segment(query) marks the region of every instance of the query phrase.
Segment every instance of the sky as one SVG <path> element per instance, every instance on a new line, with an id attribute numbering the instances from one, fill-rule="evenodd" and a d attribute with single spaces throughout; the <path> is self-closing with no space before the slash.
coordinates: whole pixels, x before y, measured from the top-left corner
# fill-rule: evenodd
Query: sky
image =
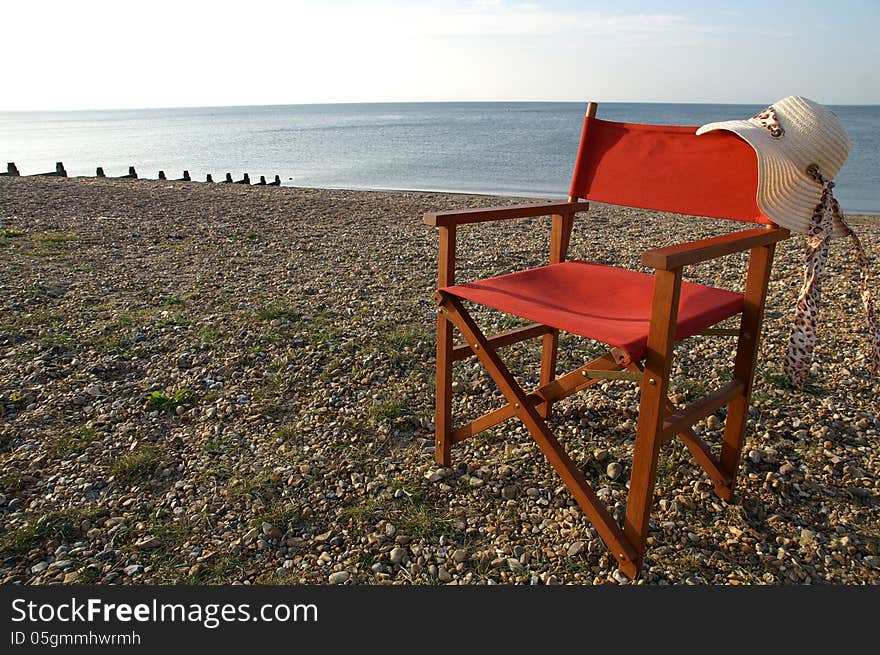
<path id="1" fill-rule="evenodd" d="M 284 0 L 235 1 L 133 0 L 5 1 L 0 10 L 0 111 L 288 104 L 340 102 L 479 101 L 723 102 L 765 104 L 794 93 L 828 104 L 880 104 L 880 0 L 727 1 L 649 0 L 515 2 L 503 0 Z"/>

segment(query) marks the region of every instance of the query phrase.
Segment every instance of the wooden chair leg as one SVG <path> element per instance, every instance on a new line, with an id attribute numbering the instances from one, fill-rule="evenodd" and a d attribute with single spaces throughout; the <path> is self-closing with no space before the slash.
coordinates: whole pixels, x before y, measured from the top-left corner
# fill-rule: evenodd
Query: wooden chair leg
<path id="1" fill-rule="evenodd" d="M 554 330 L 542 337 L 542 354 L 540 380 L 540 386 L 544 386 L 551 383 L 556 377 L 559 330 Z M 539 415 L 545 419 L 550 417 L 552 404 L 550 401 L 541 406 L 538 410 Z"/>
<path id="2" fill-rule="evenodd" d="M 752 249 L 750 253 L 749 267 L 744 294 L 744 304 L 733 374 L 734 378 L 743 382 L 742 393 L 730 402 L 725 427 L 720 457 L 720 468 L 731 482 L 727 485 L 716 485 L 716 493 L 724 500 L 731 501 L 744 443 L 744 438 L 763 316 L 765 298 L 772 267 L 775 244 Z"/>
<path id="3" fill-rule="evenodd" d="M 436 371 L 435 384 L 436 388 L 435 429 L 435 460 L 438 465 L 446 467 L 451 466 L 452 429 L 452 382 L 453 326 L 438 308 L 436 319 L 437 332 L 436 353 Z M 439 228 L 438 289 L 455 283 L 456 237 L 456 230 L 454 226 Z"/>
<path id="4" fill-rule="evenodd" d="M 452 368 L 453 326 L 442 313 L 437 314 L 436 374 L 435 441 L 435 460 L 438 465 L 446 467 L 451 466 L 452 429 Z"/>
<path id="5" fill-rule="evenodd" d="M 641 570 L 648 533 L 648 527 L 656 480 L 657 461 L 661 444 L 661 434 L 666 411 L 669 372 L 671 367 L 681 283 L 681 268 L 670 271 L 657 271 L 655 276 L 654 293 L 646 362 L 641 387 L 641 397 L 638 423 L 624 528 L 624 533 L 636 552 L 635 573 Z M 628 570 L 621 569 L 627 576 L 633 577 Z"/>

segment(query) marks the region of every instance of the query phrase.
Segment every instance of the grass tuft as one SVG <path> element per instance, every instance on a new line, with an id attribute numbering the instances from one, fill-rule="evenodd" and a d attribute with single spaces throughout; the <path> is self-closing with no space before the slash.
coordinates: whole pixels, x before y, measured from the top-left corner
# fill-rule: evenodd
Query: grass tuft
<path id="1" fill-rule="evenodd" d="M 118 479 L 124 482 L 133 482 L 150 477 L 158 468 L 162 461 L 159 449 L 151 444 L 139 448 L 115 461 L 111 466 L 111 472 Z"/>
<path id="2" fill-rule="evenodd" d="M 169 395 L 163 391 L 153 391 L 147 397 L 147 410 L 157 410 L 161 412 L 174 413 L 177 407 L 192 399 L 192 393 L 187 388 L 182 388 Z"/>

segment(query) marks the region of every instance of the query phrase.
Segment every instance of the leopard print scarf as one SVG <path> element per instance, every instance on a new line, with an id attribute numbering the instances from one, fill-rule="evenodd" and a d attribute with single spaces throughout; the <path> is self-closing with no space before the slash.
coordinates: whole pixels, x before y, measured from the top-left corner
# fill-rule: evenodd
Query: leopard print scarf
<path id="1" fill-rule="evenodd" d="M 871 338 L 871 350 L 870 367 L 875 376 L 880 374 L 880 330 L 873 307 L 870 280 L 870 264 L 859 238 L 846 222 L 838 204 L 832 193 L 835 183 L 822 177 L 816 166 L 812 165 L 807 172 L 822 188 L 821 198 L 811 217 L 810 230 L 806 237 L 805 268 L 804 282 L 797 300 L 795 319 L 784 363 L 784 372 L 789 381 L 797 388 L 803 388 L 809 374 L 815 341 L 819 310 L 819 300 L 834 219 L 837 218 L 844 227 L 853 245 L 860 270 L 859 289 Z"/>
<path id="2" fill-rule="evenodd" d="M 824 179 L 815 163 L 805 171 L 822 189 L 821 197 L 812 215 L 806 241 L 804 282 L 797 300 L 795 319 L 784 362 L 784 372 L 788 380 L 797 388 L 802 389 L 809 374 L 816 337 L 821 287 L 835 218 L 843 226 L 853 245 L 860 270 L 859 289 L 867 320 L 871 341 L 870 367 L 874 375 L 880 375 L 880 328 L 873 308 L 871 291 L 870 264 L 859 238 L 846 222 L 843 214 L 832 192 L 834 181 Z M 786 132 L 779 123 L 775 109 L 771 106 L 753 116 L 774 138 L 782 138 Z"/>

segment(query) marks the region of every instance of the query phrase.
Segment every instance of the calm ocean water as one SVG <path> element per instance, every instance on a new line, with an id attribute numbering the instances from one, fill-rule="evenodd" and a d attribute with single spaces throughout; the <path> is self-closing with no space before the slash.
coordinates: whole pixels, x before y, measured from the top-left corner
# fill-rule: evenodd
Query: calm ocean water
<path id="1" fill-rule="evenodd" d="M 278 174 L 286 185 L 332 188 L 434 190 L 547 197 L 567 196 L 585 105 L 581 103 L 411 103 L 403 104 L 353 104 L 18 113 L 0 112 L 0 166 L 15 160 L 23 175 L 53 170 L 55 161 L 63 161 L 70 175 L 93 175 L 98 165 L 110 176 L 122 175 L 133 164 L 141 177 L 155 178 L 161 168 L 172 179 L 188 168 L 194 180 L 203 181 L 209 172 L 218 180 L 229 170 L 237 180 L 247 171 L 253 181 Z M 848 131 L 853 145 L 848 161 L 839 175 L 837 194 L 846 213 L 880 213 L 880 106 L 834 106 Z M 750 116 L 764 107 L 751 105 L 606 103 L 600 105 L 600 117 L 612 120 L 691 125 Z"/>

